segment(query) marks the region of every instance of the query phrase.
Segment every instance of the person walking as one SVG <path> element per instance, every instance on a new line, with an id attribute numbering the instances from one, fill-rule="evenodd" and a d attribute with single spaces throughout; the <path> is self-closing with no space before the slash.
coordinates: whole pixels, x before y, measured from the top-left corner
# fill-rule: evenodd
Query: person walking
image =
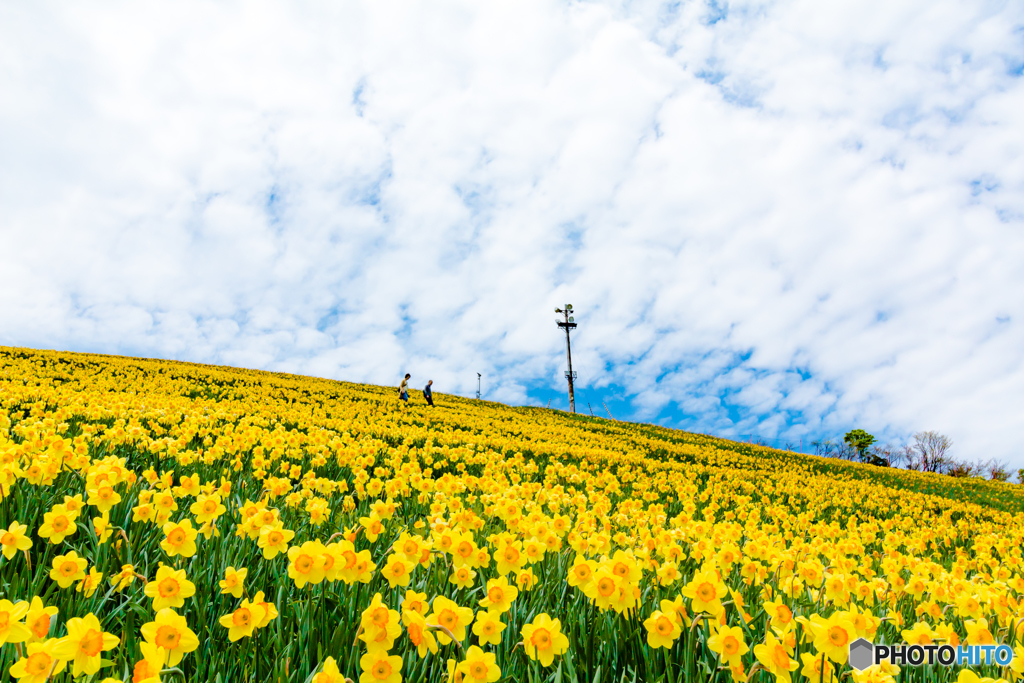
<path id="1" fill-rule="evenodd" d="M 431 407 L 433 407 L 432 394 L 431 390 L 432 380 L 429 380 L 423 391 L 424 398 Z"/>
<path id="2" fill-rule="evenodd" d="M 399 389 L 399 396 L 400 400 L 405 401 L 408 405 L 408 381 L 412 374 L 407 373 L 401 383 Z"/>

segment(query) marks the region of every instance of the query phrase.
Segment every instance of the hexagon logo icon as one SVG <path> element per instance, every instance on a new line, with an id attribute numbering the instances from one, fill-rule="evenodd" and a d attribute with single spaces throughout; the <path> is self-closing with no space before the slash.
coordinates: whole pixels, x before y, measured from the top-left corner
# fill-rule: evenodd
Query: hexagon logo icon
<path id="1" fill-rule="evenodd" d="M 874 664 L 874 647 L 872 643 L 864 638 L 859 638 L 850 644 L 849 649 L 849 665 L 860 672 Z"/>

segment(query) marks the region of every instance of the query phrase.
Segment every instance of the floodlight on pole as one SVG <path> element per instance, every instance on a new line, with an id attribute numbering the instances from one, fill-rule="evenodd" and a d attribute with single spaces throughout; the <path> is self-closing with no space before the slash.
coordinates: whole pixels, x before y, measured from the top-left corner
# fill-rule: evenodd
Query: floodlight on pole
<path id="1" fill-rule="evenodd" d="M 572 316 L 573 308 L 571 304 L 566 304 L 564 309 L 560 308 L 556 308 L 554 312 L 563 314 L 564 320 L 562 321 L 556 320 L 557 327 L 565 329 L 567 349 L 567 359 L 568 369 L 565 373 L 568 383 L 569 407 L 569 412 L 575 413 L 574 388 L 574 382 L 576 378 L 576 373 L 572 371 L 571 360 L 570 329 L 574 329 L 577 326 Z"/>

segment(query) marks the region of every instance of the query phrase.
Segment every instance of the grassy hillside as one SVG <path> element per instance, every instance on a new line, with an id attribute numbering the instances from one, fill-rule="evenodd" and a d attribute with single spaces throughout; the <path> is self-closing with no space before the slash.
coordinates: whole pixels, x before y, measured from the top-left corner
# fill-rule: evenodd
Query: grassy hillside
<path id="1" fill-rule="evenodd" d="M 0 670 L 26 681 L 77 675 L 119 680 L 326 681 L 471 680 L 820 681 L 851 677 L 858 683 L 892 680 L 893 670 L 854 671 L 846 664 L 846 642 L 858 637 L 886 643 L 921 637 L 935 642 L 1019 641 L 1023 487 L 878 468 L 767 449 L 687 432 L 436 394 L 432 409 L 416 393 L 402 406 L 392 388 L 195 364 L 0 347 Z M 953 680 L 959 672 L 936 667 L 914 671 L 916 679 Z M 980 676 L 1015 677 L 1013 670 L 989 665 L 973 670 Z"/>

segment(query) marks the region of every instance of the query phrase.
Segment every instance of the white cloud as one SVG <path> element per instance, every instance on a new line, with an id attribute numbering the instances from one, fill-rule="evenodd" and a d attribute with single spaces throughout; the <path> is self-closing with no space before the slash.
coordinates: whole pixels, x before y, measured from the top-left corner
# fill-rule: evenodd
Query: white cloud
<path id="1" fill-rule="evenodd" d="M 1012 3 L 904 2 L 562 3 L 537 2 L 317 5 L 185 2 L 139 5 L 7 5 L 0 12 L 0 344 L 165 356 L 391 384 L 406 370 L 444 390 L 471 394 L 482 371 L 490 398 L 526 402 L 528 388 L 560 386 L 564 352 L 551 309 L 570 300 L 579 312 L 574 360 L 592 394 L 624 392 L 638 418 L 652 419 L 670 409 L 685 426 L 716 433 L 811 438 L 862 427 L 893 440 L 923 428 L 950 433 L 963 456 L 1000 457 L 1024 467 L 1016 441 L 1024 432 L 1024 314 L 1019 294 L 1024 278 L 1024 120 L 1024 10 Z"/>

